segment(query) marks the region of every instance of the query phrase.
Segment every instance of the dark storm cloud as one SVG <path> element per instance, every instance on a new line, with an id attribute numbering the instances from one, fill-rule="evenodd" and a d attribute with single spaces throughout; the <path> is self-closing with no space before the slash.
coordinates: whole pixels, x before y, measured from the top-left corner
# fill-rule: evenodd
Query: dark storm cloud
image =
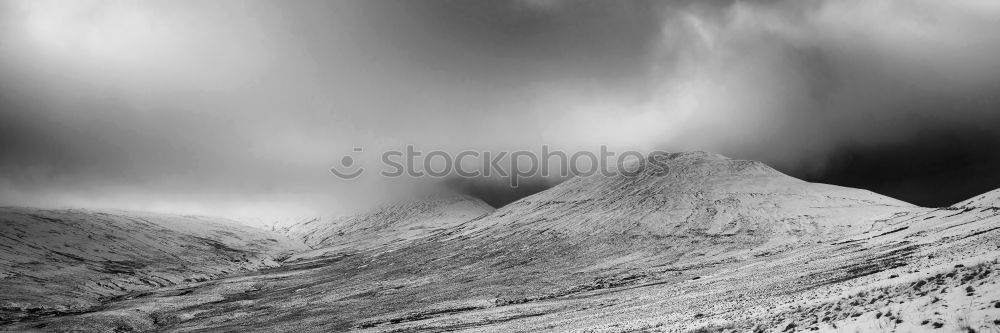
<path id="1" fill-rule="evenodd" d="M 853 187 L 869 188 L 889 196 L 906 199 L 915 204 L 930 207 L 947 206 L 1000 187 L 1000 175 L 996 171 L 1000 165 L 1000 157 L 996 153 L 1000 147 L 1000 139 L 994 129 L 980 128 L 963 128 L 959 129 L 944 127 L 924 130 L 912 139 L 879 145 L 847 146 L 840 148 L 829 155 L 827 164 L 821 172 L 811 175 L 805 175 L 805 179 Z"/>
<path id="2" fill-rule="evenodd" d="M 367 149 L 361 161 L 376 162 L 379 150 L 413 143 L 425 149 L 536 149 L 543 143 L 566 149 L 594 150 L 601 144 L 630 149 L 713 150 L 732 156 L 764 160 L 797 176 L 871 188 L 924 203 L 950 200 L 1000 183 L 985 175 L 996 162 L 997 134 L 987 126 L 999 120 L 1000 59 L 1000 7 L 990 1 L 681 1 L 433 1 L 237 2 L 4 1 L 0 10 L 0 197 L 8 204 L 122 207 L 241 216 L 303 214 L 351 209 L 356 204 L 422 185 L 422 181 L 370 177 L 350 182 L 336 180 L 325 171 L 356 145 Z M 858 175 L 858 160 L 878 174 L 880 165 L 897 165 L 929 145 L 933 154 L 951 161 L 906 174 L 907 178 L 942 179 L 953 175 L 977 186 L 959 186 L 937 199 L 914 196 L 943 181 L 880 181 Z M 475 181 L 458 187 L 505 202 L 543 187 L 506 192 Z M 974 164 L 964 172 L 940 170 Z"/>
<path id="3" fill-rule="evenodd" d="M 935 177 L 935 168 L 911 173 L 910 191 L 902 191 L 887 182 L 864 182 L 845 173 L 843 157 L 855 150 L 866 155 L 870 165 L 896 165 L 918 153 L 921 144 L 943 140 L 936 146 L 963 145 L 949 155 L 978 152 L 967 157 L 988 166 L 996 149 L 993 130 L 982 130 L 1000 119 L 1000 101 L 995 93 L 1000 86 L 1000 37 L 986 32 L 1000 28 L 1000 6 L 986 1 L 933 2 L 927 1 L 793 1 L 785 2 L 737 2 L 721 6 L 694 4 L 663 10 L 663 34 L 653 54 L 644 96 L 624 98 L 585 87 L 574 91 L 559 86 L 552 105 L 574 109 L 560 118 L 576 129 L 559 132 L 555 137 L 568 138 L 578 133 L 577 141 L 657 146 L 673 150 L 706 149 L 733 156 L 763 160 L 796 176 L 863 187 L 921 203 L 942 205 L 958 195 L 953 194 L 930 198 L 921 194 L 936 191 L 920 177 Z M 965 174 L 963 182 L 983 182 L 978 188 L 1000 186 L 990 174 Z M 966 168 L 963 161 L 945 161 L 957 170 Z"/>
<path id="4" fill-rule="evenodd" d="M 525 197 L 529 196 L 547 189 L 555 185 L 555 181 L 543 179 L 531 179 L 522 181 L 517 187 L 510 187 L 509 182 L 484 179 L 451 178 L 447 180 L 443 183 L 444 187 L 451 192 L 469 195 L 480 199 L 494 207 L 501 207 Z"/>

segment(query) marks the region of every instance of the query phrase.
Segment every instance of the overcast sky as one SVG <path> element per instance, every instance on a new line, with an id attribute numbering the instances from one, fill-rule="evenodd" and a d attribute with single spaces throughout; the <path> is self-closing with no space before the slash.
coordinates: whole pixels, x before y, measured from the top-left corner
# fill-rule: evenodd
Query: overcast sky
<path id="1" fill-rule="evenodd" d="M 413 144 L 423 149 L 537 150 L 542 143 L 569 150 L 593 150 L 603 144 L 619 149 L 708 150 L 734 157 L 761 160 L 800 178 L 870 189 L 921 205 L 946 205 L 1000 186 L 1000 3 L 994 0 L 694 1 L 326 1 L 0 1 L 0 203 L 8 205 L 117 208 L 246 217 L 322 214 L 350 211 L 370 198 L 401 192 L 419 182 L 368 177 L 352 181 L 339 180 L 326 171 L 356 146 L 367 149 L 360 161 L 377 161 L 379 150 Z"/>

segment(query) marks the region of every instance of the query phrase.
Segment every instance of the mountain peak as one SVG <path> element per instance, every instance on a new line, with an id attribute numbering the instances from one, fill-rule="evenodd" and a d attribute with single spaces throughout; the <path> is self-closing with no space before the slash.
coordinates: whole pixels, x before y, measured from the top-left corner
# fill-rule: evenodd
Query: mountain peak
<path id="1" fill-rule="evenodd" d="M 711 152 L 705 151 L 689 151 L 685 152 L 681 152 L 659 153 L 653 155 L 663 155 L 667 157 L 667 159 L 697 159 L 720 160 L 727 160 L 731 159 L 723 155 Z"/>
<path id="2" fill-rule="evenodd" d="M 661 163 L 665 170 L 634 175 L 617 174 L 613 176 L 597 175 L 573 178 L 552 188 L 506 206 L 474 224 L 479 228 L 507 225 L 559 230 L 568 233 L 600 234 L 630 232 L 661 236 L 752 235 L 759 238 L 766 234 L 819 235 L 843 232 L 861 226 L 861 222 L 886 217 L 902 209 L 913 208 L 910 204 L 863 190 L 807 182 L 784 174 L 760 162 L 732 159 L 717 154 L 701 152 L 654 154 L 641 163 Z"/>
<path id="3" fill-rule="evenodd" d="M 732 159 L 719 154 L 702 151 L 692 152 L 654 153 L 641 160 L 634 160 L 625 166 L 625 170 L 634 171 L 639 167 L 638 163 L 643 163 L 643 172 L 639 174 L 629 174 L 624 172 L 607 178 L 618 179 L 631 179 L 635 181 L 654 181 L 661 178 L 674 178 L 673 183 L 686 183 L 703 181 L 712 178 L 739 177 L 752 177 L 767 176 L 792 178 L 759 161 Z M 605 178 L 604 174 L 587 178 Z"/>

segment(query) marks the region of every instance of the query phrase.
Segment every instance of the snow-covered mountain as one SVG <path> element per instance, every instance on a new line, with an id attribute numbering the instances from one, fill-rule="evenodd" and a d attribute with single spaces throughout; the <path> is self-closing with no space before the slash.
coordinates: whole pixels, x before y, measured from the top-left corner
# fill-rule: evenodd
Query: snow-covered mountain
<path id="1" fill-rule="evenodd" d="M 995 310 L 1000 304 L 1000 210 L 988 203 L 997 191 L 949 208 L 921 208 L 867 191 L 799 181 L 758 162 L 730 159 L 706 152 L 663 155 L 670 171 L 633 178 L 596 176 L 577 178 L 495 210 L 475 199 L 462 196 L 424 198 L 385 206 L 350 218 L 307 220 L 288 229 L 287 234 L 310 244 L 311 249 L 301 251 L 278 267 L 257 272 L 162 287 L 108 301 L 86 313 L 29 317 L 4 329 L 88 330 L 240 331 L 259 332 L 292 330 L 310 332 L 348 331 L 379 332 L 420 331 L 767 332 L 822 331 L 834 332 L 987 331 L 1000 329 Z"/>
<path id="2" fill-rule="evenodd" d="M 309 257 L 326 254 L 358 251 L 390 246 L 396 248 L 417 240 L 454 228 L 463 223 L 480 218 L 492 212 L 494 208 L 480 200 L 466 195 L 452 194 L 440 194 L 426 195 L 414 200 L 389 203 L 353 216 L 326 219 L 322 218 L 307 219 L 285 229 L 286 234 L 291 238 L 298 239 L 316 250 L 302 256 Z"/>
<path id="3" fill-rule="evenodd" d="M 709 255 L 734 256 L 774 251 L 792 246 L 827 241 L 869 229 L 881 221 L 917 207 L 904 202 L 863 190 L 806 182 L 783 174 L 759 162 L 730 159 L 717 154 L 694 152 L 656 156 L 669 168 L 667 172 L 650 172 L 637 177 L 596 175 L 571 179 L 555 187 L 505 206 L 484 217 L 458 227 L 447 236 L 464 243 L 487 243 L 494 253 L 537 251 L 545 254 L 557 248 L 587 259 L 573 262 L 577 264 L 597 264 L 603 257 L 612 260 L 652 261 L 663 263 Z M 459 252 L 471 257 L 489 256 L 472 250 Z"/>
<path id="4" fill-rule="evenodd" d="M 306 248 L 300 244 L 278 234 L 246 227 L 227 220 L 214 218 L 131 212 L 76 210 L 47 210 L 28 208 L 0 208 L 0 278 L 3 284 L 1 320 L 10 320 L 21 316 L 82 310 L 98 304 L 103 300 L 131 292 L 151 289 L 187 282 L 208 280 L 229 274 L 277 266 L 279 260 Z"/>
<path id="5" fill-rule="evenodd" d="M 596 175 L 571 179 L 551 189 L 513 203 L 476 222 L 475 226 L 550 230 L 568 233 L 616 233 L 640 231 L 656 235 L 712 235 L 719 236 L 745 234 L 787 236 L 822 236 L 865 227 L 864 221 L 887 217 L 898 211 L 913 208 L 911 204 L 863 190 L 805 182 L 783 174 L 760 162 L 730 159 L 717 154 L 696 152 L 671 154 L 662 156 L 670 171 L 659 173 L 646 173 L 637 177 Z"/>

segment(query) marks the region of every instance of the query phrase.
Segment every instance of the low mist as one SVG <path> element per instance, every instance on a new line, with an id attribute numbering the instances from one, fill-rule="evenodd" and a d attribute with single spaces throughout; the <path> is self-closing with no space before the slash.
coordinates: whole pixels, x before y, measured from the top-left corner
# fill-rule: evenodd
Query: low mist
<path id="1" fill-rule="evenodd" d="M 441 183 L 499 206 L 552 185 L 559 179 L 535 179 L 517 190 L 485 180 L 386 178 L 372 172 L 353 180 L 338 179 L 328 171 L 349 154 L 368 166 L 377 164 L 382 151 L 413 145 L 425 150 L 537 151 L 542 144 L 566 151 L 594 151 L 603 145 L 619 150 L 713 151 L 730 157 L 760 160 L 803 179 L 869 189 L 922 205 L 946 205 L 1000 186 L 999 159 L 988 157 L 1000 149 L 1000 93 L 1000 3 L 985 0 L 931 1 L 613 1 L 432 1 L 324 2 L 188 1 L 0 1 L 0 205 L 112 208 L 226 216 L 253 222 L 317 214 L 341 214 Z"/>

